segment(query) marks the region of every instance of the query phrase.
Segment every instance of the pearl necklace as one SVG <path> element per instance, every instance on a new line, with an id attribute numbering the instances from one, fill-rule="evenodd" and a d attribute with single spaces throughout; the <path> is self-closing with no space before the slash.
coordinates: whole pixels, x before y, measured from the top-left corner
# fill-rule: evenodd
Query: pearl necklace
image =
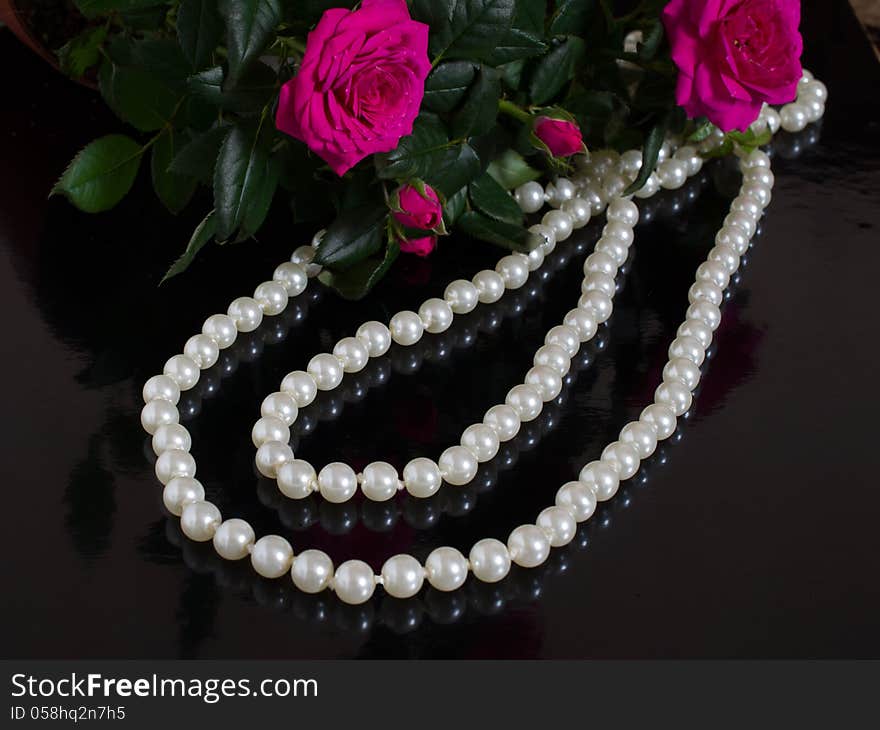
<path id="1" fill-rule="evenodd" d="M 525 213 L 536 213 L 546 201 L 552 208 L 530 231 L 541 242 L 532 252 L 501 257 L 495 268 L 449 284 L 442 299 L 429 299 L 415 312 L 397 312 L 387 324 L 368 321 L 328 352 L 313 356 L 305 371 L 292 371 L 261 405 L 261 416 L 252 429 L 258 471 L 276 480 L 283 495 L 297 500 L 317 493 L 330 502 L 345 502 L 360 488 L 366 498 L 383 502 L 404 489 L 416 499 L 435 495 L 443 481 L 458 487 L 472 481 L 480 464 L 488 461 L 559 393 L 572 358 L 612 314 L 616 274 L 627 259 L 640 213 L 635 203 L 621 196 L 641 166 L 641 153 L 636 149 L 621 156 L 609 151 L 596 152 L 573 180 L 558 179 L 545 189 L 535 182 L 522 185 L 513 195 Z M 546 561 L 552 548 L 571 543 L 579 523 L 590 519 L 598 502 L 613 498 L 622 480 L 631 478 L 660 442 L 673 434 L 678 418 L 690 408 L 705 353 L 720 322 L 723 293 L 756 231 L 758 221 L 770 201 L 773 178 L 767 155 L 758 150 L 740 159 L 743 184 L 688 295 L 690 306 L 673 342 L 654 400 L 577 478 L 558 489 L 554 504 L 541 511 L 535 522 L 514 528 L 505 544 L 490 537 L 477 542 L 466 557 L 454 547 L 433 550 L 423 565 L 410 554 L 389 557 L 378 575 L 362 560 L 349 560 L 336 567 L 324 552 L 311 549 L 295 554 L 287 540 L 274 534 L 257 539 L 250 524 L 238 518 L 223 519 L 196 479 L 190 434 L 180 423 L 176 406 L 182 390 L 190 389 L 240 333 L 256 330 L 264 316 L 279 315 L 321 270 L 312 260 L 319 233 L 311 246 L 301 247 L 249 296 L 233 300 L 226 314 L 211 315 L 197 334 L 144 387 L 143 428 L 150 433 L 166 508 L 181 519 L 182 532 L 197 543 L 212 540 L 218 555 L 231 561 L 249 557 L 258 575 L 276 579 L 289 571 L 296 588 L 311 594 L 330 588 L 345 603 L 360 604 L 370 599 L 379 584 L 393 597 L 408 598 L 418 593 L 426 580 L 439 591 L 453 591 L 462 586 L 469 572 L 488 584 L 504 579 L 513 564 L 532 569 Z M 470 313 L 481 303 L 497 302 L 507 290 L 519 289 L 556 246 L 607 208 L 602 236 L 585 262 L 581 300 L 546 336 L 523 382 L 509 390 L 504 403 L 489 408 L 482 422 L 466 428 L 459 444 L 446 448 L 437 462 L 421 457 L 409 461 L 400 476 L 390 464 L 374 461 L 359 474 L 342 462 L 328 464 L 318 472 L 304 460 L 295 459 L 289 444 L 291 425 L 320 392 L 338 388 L 345 373 L 360 372 L 371 358 L 382 357 L 393 343 L 406 347 L 449 328 L 455 315 Z M 796 131 L 823 114 L 827 90 L 806 71 L 797 101 L 777 112 L 765 107 L 755 125 Z M 678 189 L 703 166 L 697 149 L 668 142 L 661 152 L 661 162 L 637 197 L 648 198 L 661 189 Z M 700 144 L 703 152 L 720 141 L 716 135 Z"/>

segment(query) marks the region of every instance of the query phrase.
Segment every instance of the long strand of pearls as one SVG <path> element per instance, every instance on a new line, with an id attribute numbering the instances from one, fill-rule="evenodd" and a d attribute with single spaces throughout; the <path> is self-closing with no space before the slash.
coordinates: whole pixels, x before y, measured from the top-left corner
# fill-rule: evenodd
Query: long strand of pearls
<path id="1" fill-rule="evenodd" d="M 416 312 L 400 312 L 386 325 L 366 322 L 352 338 L 341 339 L 332 352 L 314 356 L 305 371 L 294 371 L 285 378 L 281 390 L 265 399 L 253 435 L 260 472 L 278 479 L 282 492 L 305 496 L 317 490 L 328 501 L 345 501 L 360 487 L 368 498 L 387 499 L 403 487 L 416 497 L 436 493 L 442 480 L 463 485 L 472 479 L 479 462 L 493 458 L 497 442 L 513 437 L 522 422 L 534 419 L 557 392 L 572 357 L 612 313 L 616 271 L 626 260 L 639 214 L 636 205 L 620 196 L 642 161 L 634 154 L 596 153 L 575 181 L 556 180 L 542 195 L 553 207 L 532 230 L 543 242 L 532 253 L 504 256 L 493 271 L 480 271 L 471 282 L 452 282 L 442 299 L 429 300 Z M 162 499 L 171 513 L 180 516 L 182 532 L 193 541 L 212 541 L 218 554 L 229 561 L 249 557 L 257 574 L 274 579 L 289 572 L 296 587 L 310 594 L 330 588 L 345 603 L 360 604 L 370 599 L 379 584 L 392 596 L 407 599 L 420 591 L 425 580 L 440 591 L 456 590 L 471 572 L 480 581 L 495 582 L 505 577 L 513 564 L 533 568 L 545 562 L 551 549 L 572 541 L 578 524 L 591 518 L 598 502 L 612 498 L 619 487 L 675 428 L 677 419 L 689 409 L 705 353 L 719 324 L 722 295 L 757 229 L 757 222 L 770 201 L 773 181 L 768 155 L 757 150 L 740 160 L 744 182 L 705 262 L 698 267 L 685 318 L 669 348 L 669 359 L 652 403 L 604 449 L 599 459 L 584 466 L 577 480 L 564 484 L 533 524 L 520 525 L 511 532 L 506 543 L 490 538 L 477 541 L 466 557 L 454 547 L 441 547 L 432 551 L 423 565 L 411 555 L 399 554 L 386 561 L 378 575 L 362 560 L 349 560 L 336 567 L 324 552 L 308 549 L 295 555 L 288 541 L 274 534 L 257 539 L 249 523 L 236 517 L 224 520 L 197 480 L 189 433 L 180 423 L 176 406 L 181 391 L 194 387 L 201 371 L 216 363 L 220 349 L 231 346 L 238 333 L 256 330 L 264 316 L 282 313 L 290 297 L 300 295 L 319 270 L 312 262 L 314 248 L 302 247 L 250 296 L 233 300 L 226 314 L 211 315 L 200 333 L 187 340 L 183 353 L 169 358 L 162 373 L 145 383 L 142 425 L 153 437 L 157 477 L 165 486 Z M 315 476 L 313 467 L 295 459 L 287 442 L 290 424 L 319 391 L 337 387 L 345 372 L 359 372 L 369 359 L 385 353 L 393 341 L 404 346 L 417 342 L 424 332 L 445 332 L 455 314 L 472 311 L 479 302 L 497 301 L 507 289 L 519 288 L 555 247 L 602 210 L 610 199 L 603 237 L 585 263 L 581 302 L 546 337 L 524 382 L 511 389 L 504 404 L 491 408 L 481 424 L 467 428 L 460 444 L 445 451 L 438 463 L 416 458 L 405 467 L 402 480 L 391 466 L 377 461 L 358 475 L 344 464 L 330 464 Z M 694 149 L 669 146 L 655 174 L 657 186 L 676 190 L 702 163 Z M 824 100 L 824 86 L 805 76 L 801 97 Z M 539 197 L 534 187 L 517 189 L 515 196 L 525 211 L 534 206 Z"/>

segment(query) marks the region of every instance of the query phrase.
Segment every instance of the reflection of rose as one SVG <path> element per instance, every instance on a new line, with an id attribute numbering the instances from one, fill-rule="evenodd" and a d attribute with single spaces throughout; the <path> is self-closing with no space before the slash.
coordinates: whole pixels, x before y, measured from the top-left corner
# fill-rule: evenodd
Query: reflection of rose
<path id="1" fill-rule="evenodd" d="M 672 0 L 663 11 L 662 18 L 671 46 L 673 59 L 680 70 L 676 95 L 678 104 L 693 118 L 704 116 L 725 132 L 737 128 L 743 131 L 758 117 L 763 103 L 783 104 L 794 100 L 802 71 L 800 59 L 804 43 L 798 29 L 800 21 L 800 0 Z"/>
<path id="2" fill-rule="evenodd" d="M 298 74 L 281 88 L 276 119 L 278 129 L 304 142 L 340 176 L 370 154 L 395 150 L 400 138 L 410 134 L 424 94 L 424 83 L 431 67 L 427 54 L 428 26 L 412 20 L 404 0 L 365 0 L 356 11 L 339 8 L 328 9 L 308 37 L 304 57 Z"/>
<path id="3" fill-rule="evenodd" d="M 435 248 L 437 240 L 436 236 L 432 235 L 418 238 L 404 239 L 400 239 L 400 248 L 402 252 L 414 254 L 421 257 L 427 257 Z"/>

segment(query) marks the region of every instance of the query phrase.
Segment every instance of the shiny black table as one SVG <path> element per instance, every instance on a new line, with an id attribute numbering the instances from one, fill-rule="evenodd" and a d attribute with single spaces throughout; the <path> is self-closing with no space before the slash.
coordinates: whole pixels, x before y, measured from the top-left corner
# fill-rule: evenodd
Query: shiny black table
<path id="1" fill-rule="evenodd" d="M 2 594 L 3 656 L 39 658 L 118 657 L 551 657 L 880 657 L 880 516 L 876 297 L 880 249 L 877 233 L 880 181 L 880 67 L 845 2 L 805 2 L 806 65 L 828 84 L 832 97 L 822 127 L 780 137 L 774 146 L 775 197 L 728 301 L 695 404 L 675 436 L 581 529 L 575 542 L 536 571 L 517 571 L 496 587 L 473 583 L 449 596 L 429 590 L 409 602 L 380 598 L 358 608 L 295 593 L 286 580 L 259 581 L 247 565 L 223 564 L 208 547 L 188 543 L 163 509 L 151 451 L 139 423 L 141 385 L 215 311 L 262 280 L 309 232 L 289 226 L 282 201 L 260 241 L 207 250 L 187 274 L 156 287 L 201 215 L 199 207 L 175 220 L 162 210 L 142 178 L 133 195 L 113 212 L 90 218 L 45 195 L 70 156 L 89 139 L 119 127 L 92 92 L 64 80 L 4 32 L 0 37 L 6 101 L 0 123 L 0 309 L 3 313 Z M 447 488 L 430 501 L 340 505 L 292 502 L 255 474 L 249 434 L 260 401 L 284 376 L 367 318 L 382 318 L 442 291 L 443 282 L 493 261 L 498 251 L 469 240 L 449 240 L 429 261 L 401 257 L 387 280 L 359 306 L 325 292 L 306 297 L 238 343 L 182 403 L 204 485 L 225 514 L 244 516 L 262 533 L 283 533 L 296 548 L 321 547 L 337 558 L 367 556 L 376 567 L 390 554 L 448 544 L 464 548 L 483 535 L 501 536 L 529 519 L 643 407 L 657 385 L 669 342 L 687 306 L 686 291 L 738 184 L 732 167 L 715 163 L 689 187 L 647 203 L 614 316 L 593 345 L 581 351 L 562 395 L 465 488 Z M 316 463 L 342 459 L 359 466 L 377 457 L 401 464 L 419 453 L 436 456 L 522 376 L 544 331 L 577 301 L 583 259 L 597 236 L 594 224 L 570 242 L 517 294 L 460 320 L 447 334 L 393 353 L 303 413 L 294 435 L 296 452 Z"/>

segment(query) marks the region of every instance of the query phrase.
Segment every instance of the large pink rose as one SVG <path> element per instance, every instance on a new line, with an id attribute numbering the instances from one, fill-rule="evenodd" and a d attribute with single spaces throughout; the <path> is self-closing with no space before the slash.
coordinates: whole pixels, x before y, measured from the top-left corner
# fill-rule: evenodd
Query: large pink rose
<path id="1" fill-rule="evenodd" d="M 744 132 L 758 116 L 763 103 L 783 104 L 794 100 L 802 71 L 800 59 L 804 43 L 798 29 L 800 21 L 800 0 L 671 0 L 661 15 L 672 47 L 672 57 L 680 71 L 676 95 L 678 104 L 682 106 L 691 118 L 705 116 L 723 131 L 738 129 Z"/>
<path id="2" fill-rule="evenodd" d="M 337 8 L 327 10 L 308 37 L 303 60 L 297 75 L 282 87 L 276 117 L 277 128 L 303 141 L 340 176 L 370 154 L 395 150 L 400 138 L 410 134 L 424 94 L 424 83 L 431 67 L 427 54 L 428 26 L 412 20 L 404 0 L 364 0 L 359 9 L 353 11 Z"/>

